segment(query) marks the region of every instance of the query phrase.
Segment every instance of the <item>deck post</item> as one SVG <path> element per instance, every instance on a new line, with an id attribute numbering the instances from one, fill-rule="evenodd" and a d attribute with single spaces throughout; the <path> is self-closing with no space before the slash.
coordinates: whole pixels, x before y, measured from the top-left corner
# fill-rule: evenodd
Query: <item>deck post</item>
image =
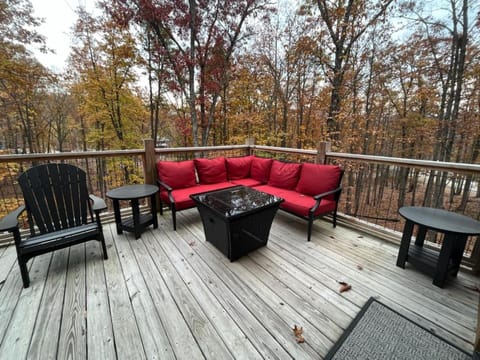
<path id="1" fill-rule="evenodd" d="M 246 145 L 248 146 L 247 153 L 248 151 L 247 155 L 253 155 L 254 153 L 255 138 L 251 137 L 248 137 L 246 140 Z"/>
<path id="2" fill-rule="evenodd" d="M 144 139 L 144 147 L 145 151 L 144 158 L 144 180 L 145 184 L 149 184 L 154 185 L 156 184 L 156 168 L 155 145 L 153 139 Z"/>
<path id="3" fill-rule="evenodd" d="M 315 163 L 320 164 L 325 164 L 327 159 L 326 156 L 327 152 L 331 152 L 331 142 L 321 141 L 320 141 L 317 148 L 317 156 L 315 160 Z"/>

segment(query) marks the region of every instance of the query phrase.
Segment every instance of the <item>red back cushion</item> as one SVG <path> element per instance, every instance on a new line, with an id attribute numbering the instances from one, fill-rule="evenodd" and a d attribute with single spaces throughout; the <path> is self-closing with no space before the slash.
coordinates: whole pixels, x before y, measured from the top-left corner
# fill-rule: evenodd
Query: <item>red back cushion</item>
<path id="1" fill-rule="evenodd" d="M 253 157 L 254 156 L 245 156 L 243 157 L 238 157 L 226 158 L 226 162 L 227 172 L 229 180 L 237 180 L 241 179 L 248 178 L 250 174 L 250 169 Z"/>
<path id="2" fill-rule="evenodd" d="M 295 191 L 308 195 L 317 195 L 337 188 L 341 184 L 339 184 L 341 173 L 341 167 L 334 165 L 328 165 L 318 164 L 304 163 L 300 174 L 300 178 L 296 187 Z"/>
<path id="3" fill-rule="evenodd" d="M 252 159 L 250 171 L 250 177 L 255 180 L 265 183 L 267 182 L 269 178 L 270 170 L 272 163 L 272 159 L 263 158 L 257 157 L 253 157 Z"/>
<path id="4" fill-rule="evenodd" d="M 195 169 L 193 160 L 189 160 L 187 161 L 158 161 L 157 164 L 158 176 L 159 180 L 165 183 L 170 186 L 174 189 L 180 189 L 190 187 L 196 185 Z"/>
<path id="5" fill-rule="evenodd" d="M 271 168 L 269 180 L 267 185 L 290 190 L 294 188 L 297 184 L 302 164 L 292 163 L 286 163 L 276 160 L 274 160 Z"/>
<path id="6" fill-rule="evenodd" d="M 205 158 L 194 159 L 194 163 L 198 174 L 200 184 L 212 184 L 219 183 L 227 181 L 227 174 L 224 157 L 220 157 L 213 159 L 203 159 Z"/>

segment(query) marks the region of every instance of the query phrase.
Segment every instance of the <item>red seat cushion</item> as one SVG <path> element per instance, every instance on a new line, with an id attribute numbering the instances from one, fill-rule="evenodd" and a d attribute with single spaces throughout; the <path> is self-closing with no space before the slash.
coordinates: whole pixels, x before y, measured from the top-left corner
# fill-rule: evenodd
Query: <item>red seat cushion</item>
<path id="1" fill-rule="evenodd" d="M 254 186 L 255 190 L 261 191 L 266 193 L 280 197 L 282 197 L 283 192 L 287 190 L 267 185 L 262 185 L 258 186 Z"/>
<path id="2" fill-rule="evenodd" d="M 203 159 L 205 158 L 194 159 L 194 163 L 198 174 L 200 184 L 212 184 L 219 183 L 227 181 L 227 174 L 224 157 L 220 157 L 213 159 Z"/>
<path id="3" fill-rule="evenodd" d="M 299 180 L 295 190 L 301 193 L 314 196 L 322 193 L 336 189 L 340 185 L 341 167 L 334 165 L 314 164 L 308 163 L 304 163 L 301 171 Z"/>
<path id="4" fill-rule="evenodd" d="M 274 160 L 271 167 L 268 185 L 285 189 L 294 189 L 297 184 L 301 168 L 301 164 L 293 163 L 287 163 L 276 160 Z"/>
<path id="5" fill-rule="evenodd" d="M 181 210 L 191 208 L 195 206 L 195 204 L 189 195 L 210 191 L 217 190 L 234 186 L 232 183 L 226 182 L 216 184 L 196 185 L 189 188 L 179 189 L 173 190 L 171 194 L 174 200 L 175 204 L 175 210 Z M 165 203 L 170 204 L 170 202 L 167 191 L 163 190 L 160 193 L 161 200 Z"/>
<path id="6" fill-rule="evenodd" d="M 226 163 L 228 178 L 230 180 L 236 180 L 241 179 L 248 178 L 250 174 L 250 169 L 253 156 L 243 156 L 245 157 L 240 157 L 226 158 Z"/>
<path id="7" fill-rule="evenodd" d="M 270 170 L 273 160 L 271 159 L 257 157 L 253 157 L 251 165 L 250 173 L 250 177 L 253 179 L 258 181 L 262 183 L 266 183 L 267 182 L 269 178 Z"/>
<path id="8" fill-rule="evenodd" d="M 173 188 L 171 189 L 180 189 L 195 186 L 196 182 L 194 162 L 191 160 L 186 161 L 158 161 L 157 164 L 158 176 L 159 180 Z"/>
<path id="9" fill-rule="evenodd" d="M 195 206 L 193 200 L 189 197 L 192 193 L 191 191 L 193 187 L 192 188 L 178 189 L 172 191 L 172 195 L 174 199 L 175 205 L 175 210 L 181 210 L 191 208 Z M 161 191 L 160 194 L 161 200 L 165 203 L 170 204 L 167 191 Z"/>
<path id="10" fill-rule="evenodd" d="M 241 185 L 249 187 L 255 187 L 262 184 L 260 181 L 250 178 L 242 178 L 244 179 L 231 180 L 232 184 L 239 185 Z"/>
<path id="11" fill-rule="evenodd" d="M 300 216 L 309 217 L 309 211 L 316 203 L 312 196 L 302 194 L 292 190 L 288 190 L 270 186 L 268 185 L 256 186 L 255 189 L 269 194 L 279 196 L 285 200 L 280 204 L 280 208 Z M 335 201 L 328 199 L 322 199 L 320 205 L 313 215 L 316 216 L 330 212 L 335 210 Z"/>
<path id="12" fill-rule="evenodd" d="M 293 191 L 286 191 L 282 193 L 282 197 L 285 201 L 280 204 L 280 208 L 294 213 L 295 214 L 307 217 L 309 214 L 309 210 L 315 205 L 316 201 L 310 196 L 306 195 Z M 320 205 L 317 209 L 313 215 L 316 216 L 334 211 L 336 204 L 334 200 L 328 199 L 322 199 Z"/>

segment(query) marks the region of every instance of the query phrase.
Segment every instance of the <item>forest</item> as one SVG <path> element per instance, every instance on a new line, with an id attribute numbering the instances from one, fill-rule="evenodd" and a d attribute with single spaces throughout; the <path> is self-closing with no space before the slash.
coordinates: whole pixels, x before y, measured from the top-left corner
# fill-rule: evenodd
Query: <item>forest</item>
<path id="1" fill-rule="evenodd" d="M 297 148 L 315 148 L 319 141 L 332 141 L 333 151 L 457 162 L 478 163 L 480 147 L 480 4 L 471 0 L 412 1 L 394 0 L 300 0 L 296 1 L 242 0 L 211 1 L 207 0 L 98 0 L 93 14 L 77 7 L 78 20 L 71 28 L 71 50 L 65 72 L 55 74 L 36 59 L 31 48 L 50 51 L 38 27 L 43 20 L 35 17 L 29 0 L 5 0 L 0 3 L 0 147 L 4 153 L 30 153 L 139 148 L 143 138 L 154 138 L 158 144 L 170 147 L 235 144 L 244 144 L 247 138 L 254 138 L 257 144 Z"/>

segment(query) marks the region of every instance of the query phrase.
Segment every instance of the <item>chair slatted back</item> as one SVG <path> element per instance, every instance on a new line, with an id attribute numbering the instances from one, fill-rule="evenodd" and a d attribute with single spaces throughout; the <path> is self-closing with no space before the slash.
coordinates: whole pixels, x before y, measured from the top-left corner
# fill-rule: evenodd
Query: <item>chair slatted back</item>
<path id="1" fill-rule="evenodd" d="M 19 184 L 22 190 L 29 219 L 31 234 L 35 233 L 35 224 L 41 234 L 64 229 L 88 223 L 92 219 L 92 215 L 86 182 L 86 175 L 84 171 L 73 165 L 53 163 L 35 166 L 27 170 L 18 178 Z"/>

